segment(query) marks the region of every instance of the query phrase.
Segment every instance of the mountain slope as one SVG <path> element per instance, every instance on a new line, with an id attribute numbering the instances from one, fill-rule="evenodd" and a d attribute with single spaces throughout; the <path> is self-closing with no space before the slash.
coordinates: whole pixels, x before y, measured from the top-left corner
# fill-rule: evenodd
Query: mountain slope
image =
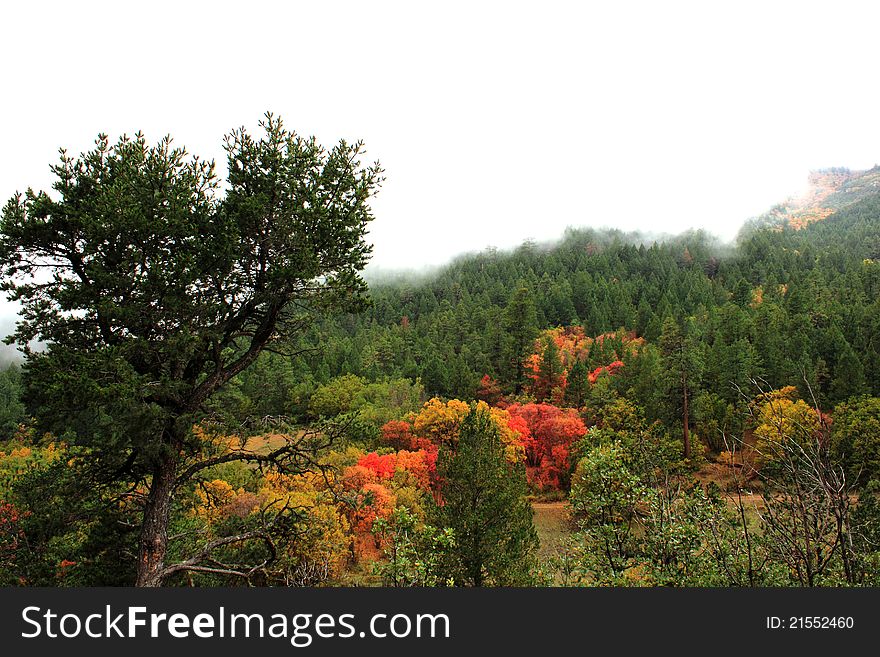
<path id="1" fill-rule="evenodd" d="M 844 168 L 832 168 L 811 172 L 809 179 L 809 189 L 801 197 L 789 199 L 770 210 L 765 217 L 771 223 L 776 223 L 799 229 L 828 217 L 837 211 L 845 208 L 867 197 L 880 193 L 880 164 L 868 170 L 854 171 Z"/>

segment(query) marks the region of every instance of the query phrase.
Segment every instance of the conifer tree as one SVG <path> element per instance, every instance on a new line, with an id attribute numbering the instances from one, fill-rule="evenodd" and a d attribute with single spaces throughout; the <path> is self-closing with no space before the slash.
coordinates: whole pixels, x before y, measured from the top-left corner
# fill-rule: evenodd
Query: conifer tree
<path id="1" fill-rule="evenodd" d="M 511 462 L 505 458 L 504 448 L 497 427 L 488 410 L 472 406 L 470 412 L 462 422 L 455 450 L 448 448 L 441 454 L 438 470 L 441 483 L 442 503 L 436 507 L 432 524 L 452 529 L 455 541 L 445 564 L 448 576 L 459 585 L 474 586 L 506 586 L 527 584 L 538 543 L 531 506 L 525 497 L 527 491 L 524 464 Z"/>
<path id="2" fill-rule="evenodd" d="M 527 355 L 538 332 L 536 311 L 530 290 L 522 282 L 512 295 L 505 312 L 504 325 L 507 334 L 506 355 L 507 364 L 510 369 L 515 394 L 519 394 L 522 390 L 524 379 L 524 371 L 523 360 Z"/>

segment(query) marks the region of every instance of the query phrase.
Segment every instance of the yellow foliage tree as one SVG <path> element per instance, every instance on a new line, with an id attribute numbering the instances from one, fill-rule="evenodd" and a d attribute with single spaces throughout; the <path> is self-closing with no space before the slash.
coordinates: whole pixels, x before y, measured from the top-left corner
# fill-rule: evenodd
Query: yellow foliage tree
<path id="1" fill-rule="evenodd" d="M 439 445 L 453 446 L 457 441 L 461 423 L 471 411 L 470 405 L 462 400 L 454 399 L 444 402 L 438 398 L 433 398 L 424 404 L 420 412 L 411 418 L 414 432 L 416 436 L 429 439 Z M 476 406 L 478 411 L 488 412 L 493 422 L 497 425 L 502 442 L 505 446 L 505 455 L 510 462 L 519 462 L 525 459 L 525 451 L 518 432 L 509 427 L 510 414 L 505 410 L 489 406 L 485 401 L 479 401 Z"/>
<path id="2" fill-rule="evenodd" d="M 462 421 L 469 413 L 468 403 L 455 399 L 445 402 L 435 397 L 425 403 L 421 411 L 412 420 L 414 431 L 418 436 L 428 438 L 438 444 L 451 444 L 457 440 L 459 428 Z"/>
<path id="3" fill-rule="evenodd" d="M 261 509 L 261 498 L 257 495 L 242 488 L 234 489 L 226 480 L 216 479 L 211 481 L 201 482 L 196 489 L 196 493 L 199 503 L 194 510 L 196 516 L 212 524 L 225 517 L 245 517 Z"/>
<path id="4" fill-rule="evenodd" d="M 505 458 L 512 463 L 518 463 L 525 460 L 525 449 L 523 444 L 520 439 L 520 434 L 509 426 L 510 415 L 508 411 L 498 408 L 489 408 L 485 402 L 479 402 L 477 406 L 478 410 L 488 408 L 491 418 L 498 427 L 501 440 L 504 446 Z"/>
<path id="5" fill-rule="evenodd" d="M 797 397 L 796 387 L 789 386 L 760 395 L 756 401 L 756 426 L 754 432 L 756 439 L 756 448 L 761 456 L 761 461 L 765 463 L 773 461 L 777 458 L 782 447 L 793 442 L 802 445 L 815 438 L 821 429 L 822 419 L 816 409 Z"/>
<path id="6" fill-rule="evenodd" d="M 340 574 L 348 558 L 351 541 L 351 529 L 347 519 L 340 511 L 323 478 L 310 474 L 292 476 L 274 473 L 266 473 L 259 494 L 268 508 L 288 507 L 299 511 L 302 516 L 295 539 L 287 543 L 279 557 L 286 585 L 315 585 Z"/>

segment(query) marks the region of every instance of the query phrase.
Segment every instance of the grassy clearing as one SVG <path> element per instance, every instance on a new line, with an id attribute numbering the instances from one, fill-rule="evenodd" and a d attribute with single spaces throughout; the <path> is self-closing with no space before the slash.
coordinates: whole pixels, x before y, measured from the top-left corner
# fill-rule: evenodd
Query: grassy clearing
<path id="1" fill-rule="evenodd" d="M 540 542 L 539 557 L 543 559 L 555 556 L 559 553 L 564 542 L 571 534 L 568 512 L 568 506 L 566 502 L 534 502 L 532 506 L 534 513 L 534 522 Z"/>

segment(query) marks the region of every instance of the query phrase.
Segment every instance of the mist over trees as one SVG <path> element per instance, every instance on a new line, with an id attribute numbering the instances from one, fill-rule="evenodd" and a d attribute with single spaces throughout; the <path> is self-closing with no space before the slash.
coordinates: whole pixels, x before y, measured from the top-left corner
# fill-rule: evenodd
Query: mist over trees
<path id="1" fill-rule="evenodd" d="M 267 116 L 257 137 L 241 129 L 228 136 L 229 185 L 221 192 L 210 163 L 191 158 L 167 140 L 151 147 L 141 135 L 112 144 L 102 136 L 92 152 L 57 163 L 55 192 L 17 195 L 4 208 L 0 231 L 3 288 L 25 308 L 12 340 L 22 345 L 41 339 L 47 348 L 27 351 L 25 364 L 0 371 L 0 583 L 12 585 L 309 585 L 470 586 L 527 584 L 729 586 L 877 585 L 880 510 L 880 195 L 863 195 L 799 229 L 772 220 L 751 225 L 729 246 L 698 230 L 657 240 L 611 230 L 569 229 L 559 242 L 469 254 L 422 276 L 376 274 L 367 284 L 361 274 L 371 252 L 364 238 L 381 169 L 360 163 L 361 145 L 341 143 L 328 150 Z M 565 537 L 550 555 L 538 514 L 548 507 L 566 512 Z"/>

